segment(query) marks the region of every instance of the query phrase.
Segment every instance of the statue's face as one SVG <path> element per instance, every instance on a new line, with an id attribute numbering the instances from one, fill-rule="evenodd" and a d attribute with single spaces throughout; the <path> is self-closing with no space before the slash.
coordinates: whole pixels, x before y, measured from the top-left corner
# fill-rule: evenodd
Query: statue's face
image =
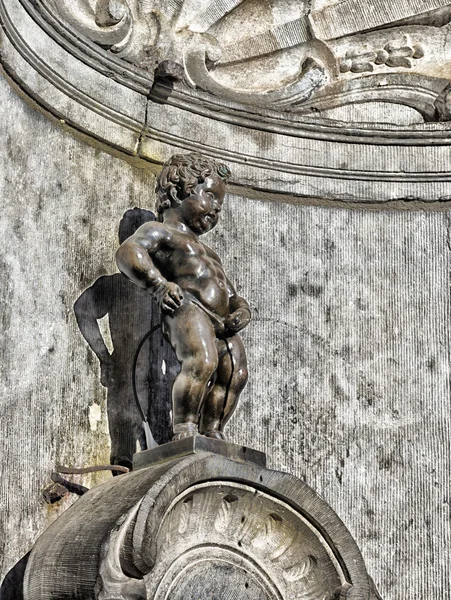
<path id="1" fill-rule="evenodd" d="M 218 221 L 226 190 L 223 180 L 218 175 L 211 175 L 193 189 L 189 197 L 183 200 L 180 206 L 179 213 L 182 220 L 192 231 L 198 235 L 204 234 L 214 228 Z"/>

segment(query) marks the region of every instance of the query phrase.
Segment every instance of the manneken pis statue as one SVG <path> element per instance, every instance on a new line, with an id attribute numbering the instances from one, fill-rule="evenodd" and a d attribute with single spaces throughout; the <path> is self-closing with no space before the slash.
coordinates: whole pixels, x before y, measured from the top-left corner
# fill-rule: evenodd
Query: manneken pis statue
<path id="1" fill-rule="evenodd" d="M 226 190 L 226 183 L 230 173 L 229 168 L 199 154 L 175 155 L 165 164 L 157 182 L 157 206 L 159 221 L 149 222 L 143 225 L 119 247 L 116 258 L 119 269 L 136 284 L 149 290 L 161 308 L 163 333 L 172 346 L 181 365 L 181 370 L 174 383 L 172 391 L 174 440 L 200 433 L 213 438 L 224 439 L 223 429 L 235 409 L 241 392 L 247 381 L 247 367 L 244 347 L 237 333 L 249 324 L 251 317 L 248 302 L 238 295 L 225 273 L 220 259 L 214 251 L 199 240 L 200 236 L 214 228 L 218 222 Z"/>

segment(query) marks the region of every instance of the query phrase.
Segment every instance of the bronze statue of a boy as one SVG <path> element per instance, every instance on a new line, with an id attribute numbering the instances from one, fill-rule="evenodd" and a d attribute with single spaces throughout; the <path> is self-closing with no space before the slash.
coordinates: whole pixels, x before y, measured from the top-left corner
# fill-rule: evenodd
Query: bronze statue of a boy
<path id="1" fill-rule="evenodd" d="M 248 302 L 238 295 L 224 272 L 221 260 L 214 251 L 199 240 L 199 236 L 205 234 L 216 226 L 225 196 L 227 179 L 231 175 L 228 167 L 198 154 L 174 155 L 165 165 L 157 181 L 157 206 L 159 221 L 145 223 L 119 247 L 116 258 L 119 269 L 136 284 L 150 291 L 161 308 L 163 333 L 172 346 L 181 365 L 181 370 L 174 383 L 172 391 L 174 440 L 200 433 L 213 438 L 224 439 L 223 428 L 235 409 L 241 392 L 247 381 L 247 367 L 244 347 L 237 333 L 248 325 L 251 317 Z"/>

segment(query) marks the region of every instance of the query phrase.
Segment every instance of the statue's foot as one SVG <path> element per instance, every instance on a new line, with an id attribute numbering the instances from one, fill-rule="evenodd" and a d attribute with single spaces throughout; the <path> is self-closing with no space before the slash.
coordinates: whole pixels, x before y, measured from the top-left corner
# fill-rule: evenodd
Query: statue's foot
<path id="1" fill-rule="evenodd" d="M 205 431 L 205 436 L 211 438 L 215 439 L 224 440 L 226 439 L 224 433 L 218 430 L 211 430 L 206 432 Z"/>
<path id="2" fill-rule="evenodd" d="M 194 423 L 189 422 L 187 423 L 181 423 L 174 425 L 173 430 L 174 435 L 172 439 L 175 441 L 194 436 L 198 434 L 198 426 Z"/>

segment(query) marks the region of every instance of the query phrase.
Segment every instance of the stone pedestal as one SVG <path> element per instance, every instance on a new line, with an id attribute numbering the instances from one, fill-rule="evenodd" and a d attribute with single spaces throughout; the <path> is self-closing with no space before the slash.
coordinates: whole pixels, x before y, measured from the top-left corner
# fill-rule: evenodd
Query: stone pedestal
<path id="1" fill-rule="evenodd" d="M 133 469 L 135 470 L 150 466 L 168 460 L 173 460 L 193 454 L 205 452 L 210 452 L 236 461 L 253 463 L 261 467 L 266 467 L 266 454 L 253 449 L 233 443 L 205 437 L 200 435 L 196 435 L 174 442 L 167 443 L 149 450 L 141 452 L 135 454 L 133 460 Z"/>
<path id="2" fill-rule="evenodd" d="M 338 598 L 368 600 L 376 598 L 359 550 L 349 532 L 331 508 L 304 482 L 288 474 L 266 469 L 264 454 L 226 442 L 196 437 L 168 444 L 135 456 L 136 470 L 92 489 L 72 506 L 41 536 L 31 552 L 24 578 L 23 600 L 147 600 L 231 600 L 297 600 L 302 598 L 314 600 L 332 600 Z"/>

